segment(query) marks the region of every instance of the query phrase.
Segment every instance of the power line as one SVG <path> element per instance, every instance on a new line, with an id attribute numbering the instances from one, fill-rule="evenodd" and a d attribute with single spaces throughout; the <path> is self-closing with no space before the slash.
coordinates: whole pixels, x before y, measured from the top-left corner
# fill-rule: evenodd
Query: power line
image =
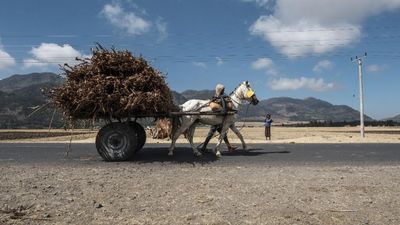
<path id="1" fill-rule="evenodd" d="M 281 61 L 292 60 L 297 57 L 301 59 L 302 55 L 291 55 L 291 57 L 280 55 L 249 54 L 243 55 L 232 54 L 228 56 L 215 55 L 203 56 L 196 55 L 178 56 L 167 55 L 161 56 L 144 56 L 151 61 L 161 62 L 184 63 L 191 63 L 196 61 L 203 62 L 216 62 L 216 57 L 220 57 L 225 62 L 251 62 L 257 60 L 257 59 L 266 57 L 276 61 Z M 42 61 L 39 59 L 35 59 L 39 61 L 27 62 L 23 60 L 19 60 L 15 62 L 21 63 L 38 64 L 57 64 L 72 63 L 76 62 L 73 57 L 54 57 L 55 60 L 47 61 Z M 400 60 L 400 52 L 396 55 L 372 54 L 369 55 L 370 58 L 382 58 L 396 60 Z M 323 55 L 325 57 L 349 57 L 350 53 L 346 54 L 333 54 Z M 10 61 L 10 58 L 0 57 L 0 61 Z M 318 58 L 322 56 L 320 55 L 307 55 L 307 57 L 314 57 Z"/>
<path id="2" fill-rule="evenodd" d="M 382 26 L 339 26 L 327 28 L 322 28 L 314 26 L 310 26 L 300 30 L 298 29 L 276 29 L 264 30 L 265 32 L 272 33 L 287 33 L 296 32 L 300 33 L 309 32 L 323 32 L 342 31 L 357 30 L 361 29 L 366 30 L 389 30 L 398 29 L 400 32 L 400 26 L 394 25 L 386 25 Z M 111 34 L 107 33 L 99 34 L 89 34 L 62 33 L 58 34 L 32 34 L 28 35 L 14 34 L 6 34 L 0 35 L 1 37 L 14 38 L 41 38 L 45 37 L 50 38 L 81 38 L 86 37 L 109 38 L 120 36 L 117 34 Z M 227 31 L 225 30 L 221 32 L 198 32 L 176 33 L 168 33 L 169 36 L 183 37 L 188 36 L 207 36 L 224 35 L 228 35 L 237 34 L 237 30 L 233 31 Z"/>
<path id="3" fill-rule="evenodd" d="M 301 42 L 320 42 L 339 41 L 343 41 L 354 40 L 354 38 L 326 38 L 324 39 L 311 39 L 297 40 L 299 39 L 291 40 L 270 40 L 268 41 L 272 43 L 291 42 L 296 42 L 294 43 Z M 385 40 L 390 39 L 399 39 L 400 35 L 395 35 L 391 34 L 393 35 L 363 35 L 361 38 L 364 40 L 370 40 L 368 39 L 374 40 L 381 39 Z M 158 45 L 165 45 L 165 42 L 155 43 L 143 42 L 139 41 L 135 41 L 136 44 L 141 44 L 141 45 L 145 44 Z M 199 41 L 196 43 L 210 43 L 209 41 L 207 42 Z M 95 46 L 95 44 L 90 44 L 88 45 L 83 45 L 86 46 Z M 186 43 L 175 43 L 173 44 L 177 44 L 181 45 Z M 229 41 L 223 40 L 224 43 L 229 43 Z M 0 37 L 4 38 L 5 36 L 0 35 Z M 11 46 L 20 46 L 18 45 L 8 45 Z M 32 46 L 30 45 L 20 45 L 23 46 Z M 33 46 L 37 46 L 37 44 L 32 44 Z M 76 37 L 80 37 L 77 34 Z M 190 38 L 191 41 L 194 38 Z M 116 44 L 114 43 L 109 43 L 112 44 Z M 215 35 L 212 37 L 216 37 Z M 25 36 L 21 36 L 19 37 L 23 37 Z M 27 36 L 25 37 L 29 37 L 31 36 Z M 190 42 L 188 43 L 192 43 L 194 42 Z M 166 44 L 170 44 L 172 43 L 168 43 Z M 201 40 L 201 38 L 198 39 Z"/>

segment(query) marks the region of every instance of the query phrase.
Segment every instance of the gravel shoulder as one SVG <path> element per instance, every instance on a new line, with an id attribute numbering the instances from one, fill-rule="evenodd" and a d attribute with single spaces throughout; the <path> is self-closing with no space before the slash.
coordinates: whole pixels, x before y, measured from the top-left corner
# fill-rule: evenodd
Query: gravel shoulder
<path id="1" fill-rule="evenodd" d="M 21 165 L 9 163 L 1 163 L 0 168 L 3 174 L 0 179 L 0 224 L 400 224 L 400 201 L 398 185 L 400 181 L 400 166 L 261 166 L 257 165 L 237 166 L 206 164 L 170 163 L 153 163 L 141 164 L 132 162 L 118 163 L 89 163 L 50 165 Z"/>

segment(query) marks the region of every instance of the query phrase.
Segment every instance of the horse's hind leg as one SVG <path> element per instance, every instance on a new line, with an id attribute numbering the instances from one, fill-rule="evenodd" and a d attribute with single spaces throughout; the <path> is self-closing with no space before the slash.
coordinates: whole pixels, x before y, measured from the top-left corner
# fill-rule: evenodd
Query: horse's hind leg
<path id="1" fill-rule="evenodd" d="M 193 150 L 193 154 L 196 156 L 201 156 L 202 154 L 196 147 L 193 142 L 194 135 L 196 127 L 196 123 L 192 124 L 188 129 L 188 133 L 187 131 L 188 136 L 187 138 Z"/>
<path id="2" fill-rule="evenodd" d="M 170 146 L 168 155 L 171 156 L 173 156 L 173 152 L 175 147 L 176 140 L 177 140 L 184 130 L 183 130 L 180 128 L 176 129 L 176 130 L 172 136 L 171 140 L 171 144 Z"/>
<path id="3" fill-rule="evenodd" d="M 168 154 L 169 156 L 173 156 L 173 149 L 174 151 L 176 141 L 183 132 L 184 131 L 189 128 L 192 124 L 192 122 L 185 120 L 183 120 L 181 126 L 177 129 L 176 130 L 172 136 L 171 143 Z"/>
<path id="4" fill-rule="evenodd" d="M 230 127 L 230 128 L 237 136 L 240 140 L 242 144 L 243 150 L 247 151 L 247 146 L 245 142 L 243 137 L 240 132 L 236 127 L 235 124 L 232 124 Z"/>

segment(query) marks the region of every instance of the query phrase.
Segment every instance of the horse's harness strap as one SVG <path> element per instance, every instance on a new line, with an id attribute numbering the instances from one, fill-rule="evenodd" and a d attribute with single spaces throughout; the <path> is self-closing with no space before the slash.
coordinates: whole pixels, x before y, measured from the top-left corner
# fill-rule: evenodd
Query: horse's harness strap
<path id="1" fill-rule="evenodd" d="M 231 100 L 240 105 L 240 102 L 237 101 L 232 98 L 231 99 Z M 233 93 L 235 97 L 239 99 L 239 95 L 238 97 L 236 93 Z"/>

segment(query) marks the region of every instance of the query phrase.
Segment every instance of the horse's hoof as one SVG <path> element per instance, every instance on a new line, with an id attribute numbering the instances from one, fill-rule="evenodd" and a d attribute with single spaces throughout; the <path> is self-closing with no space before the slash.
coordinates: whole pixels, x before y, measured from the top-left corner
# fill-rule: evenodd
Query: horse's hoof
<path id="1" fill-rule="evenodd" d="M 174 153 L 170 152 L 169 151 L 168 156 L 173 156 L 173 154 Z"/>
<path id="2" fill-rule="evenodd" d="M 216 155 L 217 158 L 221 158 L 221 153 L 219 152 L 217 152 Z"/>
<path id="3" fill-rule="evenodd" d="M 229 147 L 228 148 L 228 152 L 232 153 L 236 151 L 238 147 L 236 146 L 231 146 Z"/>
<path id="4" fill-rule="evenodd" d="M 209 151 L 207 149 L 201 148 L 202 149 L 197 149 L 202 153 L 207 153 Z"/>
<path id="5" fill-rule="evenodd" d="M 195 153 L 193 154 L 197 157 L 199 157 L 203 156 L 202 153 L 198 152 L 199 153 Z"/>

